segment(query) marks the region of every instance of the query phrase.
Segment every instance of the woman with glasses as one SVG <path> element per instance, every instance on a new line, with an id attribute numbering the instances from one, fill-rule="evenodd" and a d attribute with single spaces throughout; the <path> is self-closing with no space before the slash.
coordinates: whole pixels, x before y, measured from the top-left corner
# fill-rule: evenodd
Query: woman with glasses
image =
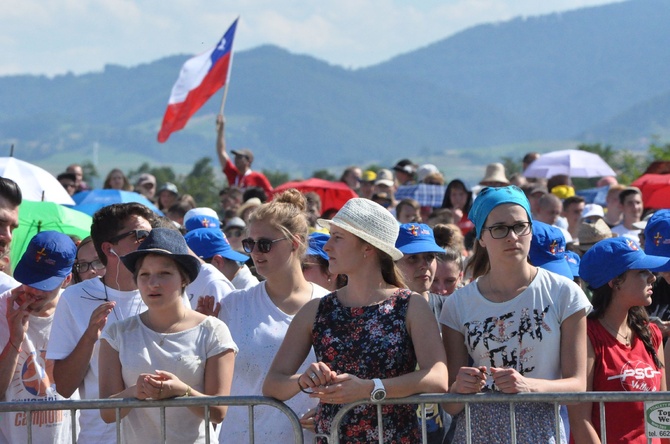
<path id="1" fill-rule="evenodd" d="M 73 267 L 73 278 L 75 283 L 79 283 L 83 281 L 97 277 L 101 277 L 105 275 L 106 270 L 105 266 L 99 258 L 90 236 L 82 240 L 77 247 L 77 254 L 75 263 Z"/>
<path id="2" fill-rule="evenodd" d="M 309 282 L 304 278 L 301 267 L 301 260 L 307 248 L 308 228 L 305 199 L 299 191 L 291 189 L 274 197 L 271 202 L 263 204 L 252 213 L 247 228 L 247 237 L 242 242 L 245 252 L 251 255 L 258 274 L 266 279 L 250 289 L 232 292 L 223 300 L 219 316 L 229 327 L 240 351 L 236 359 L 231 395 L 262 395 L 262 385 L 271 362 L 275 355 L 295 314 L 310 300 L 322 297 L 328 291 L 317 285 Z M 294 434 L 291 425 L 285 415 L 274 408 L 259 406 L 254 409 L 254 430 L 256 442 L 292 442 Z M 231 406 L 220 431 L 220 443 L 249 442 L 248 408 Z M 300 416 L 316 405 L 316 401 L 303 394 L 286 403 Z M 308 436 L 306 442 L 311 442 Z"/>
<path id="3" fill-rule="evenodd" d="M 533 266 L 528 261 L 532 228 L 529 203 L 523 192 L 515 186 L 485 188 L 480 192 L 469 213 L 477 237 L 473 256 L 467 267 L 472 270 L 473 281 L 446 298 L 440 318 L 449 371 L 450 393 L 469 394 L 491 391 L 507 393 L 536 392 L 578 392 L 586 389 L 586 318 L 590 305 L 582 290 L 570 279 Z M 556 436 L 556 419 L 552 403 L 515 403 L 516 436 L 518 443 L 533 443 L 566 442 L 565 431 L 559 418 L 560 436 Z M 502 403 L 470 404 L 473 443 L 511 442 L 509 405 Z M 445 411 L 458 415 L 455 442 L 466 442 L 464 406 L 460 404 L 444 404 Z"/>

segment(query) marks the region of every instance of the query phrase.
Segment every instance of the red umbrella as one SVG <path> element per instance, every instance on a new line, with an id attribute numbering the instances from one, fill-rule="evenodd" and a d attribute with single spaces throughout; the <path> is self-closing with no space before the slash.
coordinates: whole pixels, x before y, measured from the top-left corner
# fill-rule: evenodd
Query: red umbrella
<path id="1" fill-rule="evenodd" d="M 653 208 L 657 209 L 666 208 L 670 208 L 670 174 L 644 174 L 630 184 L 641 190 L 645 209 L 646 208 Z"/>
<path id="2" fill-rule="evenodd" d="M 294 181 L 285 183 L 277 187 L 273 191 L 273 195 L 291 188 L 295 188 L 304 194 L 308 192 L 315 192 L 320 196 L 322 204 L 322 212 L 331 209 L 339 210 L 348 200 L 358 195 L 343 182 L 334 182 L 316 178 L 311 178 L 303 181 Z"/>

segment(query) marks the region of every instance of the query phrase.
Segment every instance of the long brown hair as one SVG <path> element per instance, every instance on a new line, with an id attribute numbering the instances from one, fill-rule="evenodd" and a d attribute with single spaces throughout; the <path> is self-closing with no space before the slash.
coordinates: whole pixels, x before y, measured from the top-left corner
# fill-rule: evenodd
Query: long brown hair
<path id="1" fill-rule="evenodd" d="M 649 326 L 649 318 L 646 309 L 641 306 L 633 306 L 628 311 L 628 316 L 627 325 L 642 341 L 647 351 L 652 358 L 657 368 L 662 368 L 663 366 L 657 355 L 657 350 L 658 344 L 653 344 L 652 332 Z M 592 291 L 592 300 L 593 310 L 588 316 L 589 319 L 601 319 L 612 302 L 613 294 L 613 289 L 608 283 Z M 621 284 L 625 279 L 625 273 L 614 279 L 614 285 Z"/>

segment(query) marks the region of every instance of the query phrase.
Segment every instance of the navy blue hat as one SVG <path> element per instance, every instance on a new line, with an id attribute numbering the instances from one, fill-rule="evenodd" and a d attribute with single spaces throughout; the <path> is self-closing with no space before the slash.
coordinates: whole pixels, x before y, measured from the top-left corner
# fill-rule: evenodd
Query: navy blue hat
<path id="1" fill-rule="evenodd" d="M 648 221 L 644 230 L 645 238 L 645 253 L 665 257 L 670 257 L 670 210 L 664 209 L 655 212 Z"/>
<path id="2" fill-rule="evenodd" d="M 330 235 L 328 234 L 318 232 L 314 232 L 309 235 L 308 242 L 308 246 L 307 250 L 306 255 L 313 256 L 319 256 L 326 260 L 330 260 L 327 254 L 323 249 L 325 243 L 330 239 Z"/>
<path id="3" fill-rule="evenodd" d="M 416 254 L 432 252 L 439 253 L 445 253 L 445 250 L 436 244 L 433 231 L 428 225 L 416 223 L 408 223 L 400 225 L 398 237 L 395 246 L 404 254 Z"/>
<path id="4" fill-rule="evenodd" d="M 564 276 L 573 279 L 573 274 L 565 257 L 566 247 L 565 237 L 559 228 L 553 226 L 533 219 L 532 224 L 532 238 L 529 253 L 530 262 L 534 265 Z"/>
<path id="5" fill-rule="evenodd" d="M 18 263 L 14 271 L 14 278 L 21 283 L 42 291 L 51 291 L 59 287 L 71 272 L 77 253 L 77 247 L 69 236 L 55 231 L 42 231 L 32 238 L 25 252 Z"/>
<path id="6" fill-rule="evenodd" d="M 481 238 L 482 234 L 482 229 L 490 212 L 496 207 L 502 204 L 517 204 L 524 208 L 530 221 L 531 217 L 530 203 L 522 190 L 516 186 L 511 185 L 503 187 L 486 187 L 478 194 L 468 214 L 468 218 L 472 221 L 475 226 L 477 238 Z"/>
<path id="7" fill-rule="evenodd" d="M 131 272 L 135 273 L 137 260 L 149 254 L 154 254 L 166 256 L 171 258 L 184 267 L 191 282 L 196 279 L 200 269 L 200 261 L 190 253 L 185 240 L 181 233 L 173 229 L 167 228 L 156 228 L 151 231 L 149 235 L 140 245 L 137 250 L 121 257 L 121 260 L 124 264 Z"/>
<path id="8" fill-rule="evenodd" d="M 189 247 L 201 258 L 208 259 L 218 255 L 228 259 L 240 262 L 246 262 L 249 257 L 232 249 L 224 234 L 220 230 L 216 229 L 199 228 L 188 232 L 184 237 Z"/>
<path id="9" fill-rule="evenodd" d="M 587 251 L 582 257 L 579 270 L 581 278 L 587 282 L 591 288 L 599 288 L 629 270 L 646 269 L 655 272 L 670 271 L 670 259 L 665 257 L 647 255 L 636 242 L 628 238 L 618 237 L 601 240 Z"/>
<path id="10" fill-rule="evenodd" d="M 572 273 L 573 277 L 579 277 L 579 267 L 581 259 L 577 253 L 569 250 L 565 252 L 565 258 L 569 266 Z"/>

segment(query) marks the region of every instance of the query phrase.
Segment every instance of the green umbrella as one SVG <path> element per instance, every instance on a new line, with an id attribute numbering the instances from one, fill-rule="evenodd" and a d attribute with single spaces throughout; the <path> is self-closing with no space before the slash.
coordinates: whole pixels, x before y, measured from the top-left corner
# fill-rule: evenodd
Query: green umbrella
<path id="1" fill-rule="evenodd" d="M 30 240 L 38 233 L 42 231 L 57 231 L 69 235 L 74 235 L 82 239 L 90 235 L 90 230 L 92 222 L 92 217 L 86 214 L 53 202 L 41 202 L 24 200 L 19 207 L 19 227 L 14 230 L 10 253 L 12 269 L 14 268 L 25 251 Z"/>

